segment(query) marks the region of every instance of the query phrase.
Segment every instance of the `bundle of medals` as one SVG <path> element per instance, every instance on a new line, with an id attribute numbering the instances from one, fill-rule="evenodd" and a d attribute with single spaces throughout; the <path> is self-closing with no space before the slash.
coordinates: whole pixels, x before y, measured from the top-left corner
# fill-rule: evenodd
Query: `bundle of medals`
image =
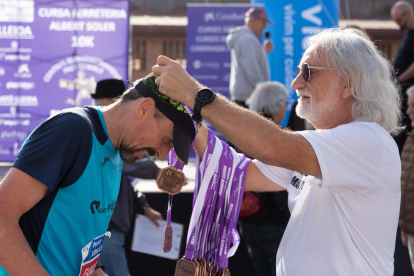
<path id="1" fill-rule="evenodd" d="M 200 167 L 198 156 L 197 159 L 197 169 L 193 202 L 193 210 L 188 231 L 185 256 L 177 262 L 175 276 L 229 276 L 230 272 L 228 268 L 228 258 L 234 255 L 240 242 L 240 237 L 237 231 L 236 227 L 244 190 L 246 169 L 251 160 L 235 152 L 225 143 L 215 137 L 213 131 L 209 130 L 209 142 Z"/>
<path id="2" fill-rule="evenodd" d="M 188 231 L 185 256 L 177 262 L 175 276 L 231 276 L 228 267 L 228 258 L 234 255 L 240 242 L 240 237 L 237 231 L 236 227 L 244 190 L 246 169 L 251 160 L 242 155 L 238 154 L 214 135 L 213 131 L 208 129 L 208 145 L 201 163 L 197 155 L 197 168 L 193 201 L 193 210 Z M 171 212 L 173 195 L 178 194 L 181 190 L 185 182 L 185 177 L 182 171 L 184 165 L 178 158 L 173 148 L 168 157 L 169 167 L 162 169 L 156 183 L 159 189 L 169 194 L 167 217 L 167 224 L 164 230 L 163 248 L 165 252 L 170 252 L 172 244 Z M 187 112 L 192 116 L 192 110 L 183 105 Z M 193 121 L 197 131 L 198 129 L 197 122 Z"/>

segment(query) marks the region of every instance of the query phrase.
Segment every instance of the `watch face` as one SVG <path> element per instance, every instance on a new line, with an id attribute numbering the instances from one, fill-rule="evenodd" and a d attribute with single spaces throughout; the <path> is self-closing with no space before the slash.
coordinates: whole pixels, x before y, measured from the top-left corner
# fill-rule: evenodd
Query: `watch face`
<path id="1" fill-rule="evenodd" d="M 212 97 L 213 93 L 211 90 L 207 89 L 203 90 L 202 90 L 198 93 L 197 97 L 198 95 L 199 100 L 203 101 L 207 101 L 208 100 Z"/>

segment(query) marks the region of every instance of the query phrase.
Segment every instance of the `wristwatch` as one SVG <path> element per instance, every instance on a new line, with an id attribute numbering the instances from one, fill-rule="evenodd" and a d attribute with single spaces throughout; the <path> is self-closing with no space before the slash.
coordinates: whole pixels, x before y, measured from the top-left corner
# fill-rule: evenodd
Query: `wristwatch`
<path id="1" fill-rule="evenodd" d="M 193 120 L 197 121 L 201 119 L 201 108 L 206 105 L 212 102 L 217 94 L 212 91 L 212 90 L 207 88 L 203 88 L 197 92 L 195 101 L 194 110 Z"/>

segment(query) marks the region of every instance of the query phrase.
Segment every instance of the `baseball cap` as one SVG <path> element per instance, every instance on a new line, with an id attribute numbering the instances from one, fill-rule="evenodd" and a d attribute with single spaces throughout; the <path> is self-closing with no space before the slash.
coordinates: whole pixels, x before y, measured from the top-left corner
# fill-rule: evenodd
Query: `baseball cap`
<path id="1" fill-rule="evenodd" d="M 182 163 L 187 164 L 189 157 L 193 139 L 198 130 L 199 126 L 201 126 L 201 118 L 197 123 L 197 128 L 195 125 L 190 115 L 184 106 L 180 103 L 159 92 L 159 88 L 155 83 L 155 76 L 151 73 L 143 78 L 135 87 L 136 90 L 145 97 L 150 97 L 154 99 L 156 108 L 174 123 L 173 132 L 173 146 L 178 158 Z"/>
<path id="2" fill-rule="evenodd" d="M 121 96 L 125 90 L 125 86 L 123 81 L 118 79 L 106 79 L 99 81 L 96 86 L 95 93 L 90 96 L 95 99 L 109 98 L 113 98 Z"/>
<path id="3" fill-rule="evenodd" d="M 246 12 L 245 16 L 248 17 L 254 17 L 263 20 L 268 23 L 271 24 L 273 24 L 273 22 L 267 18 L 267 17 L 266 13 L 264 9 L 260 7 L 252 7 Z"/>

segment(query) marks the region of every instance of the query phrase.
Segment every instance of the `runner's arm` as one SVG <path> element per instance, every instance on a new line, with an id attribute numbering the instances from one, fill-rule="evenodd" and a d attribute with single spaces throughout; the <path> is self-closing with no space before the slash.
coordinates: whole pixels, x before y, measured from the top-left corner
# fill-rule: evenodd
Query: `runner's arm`
<path id="1" fill-rule="evenodd" d="M 46 271 L 40 264 L 36 258 L 31 248 L 27 242 L 19 225 L 19 220 L 22 215 L 28 211 L 42 199 L 46 194 L 48 190 L 47 186 L 38 181 L 27 174 L 15 168 L 12 167 L 0 185 L 0 265 L 6 270 L 9 275 L 26 275 L 29 270 L 31 275 L 42 276 L 49 275 Z"/>

